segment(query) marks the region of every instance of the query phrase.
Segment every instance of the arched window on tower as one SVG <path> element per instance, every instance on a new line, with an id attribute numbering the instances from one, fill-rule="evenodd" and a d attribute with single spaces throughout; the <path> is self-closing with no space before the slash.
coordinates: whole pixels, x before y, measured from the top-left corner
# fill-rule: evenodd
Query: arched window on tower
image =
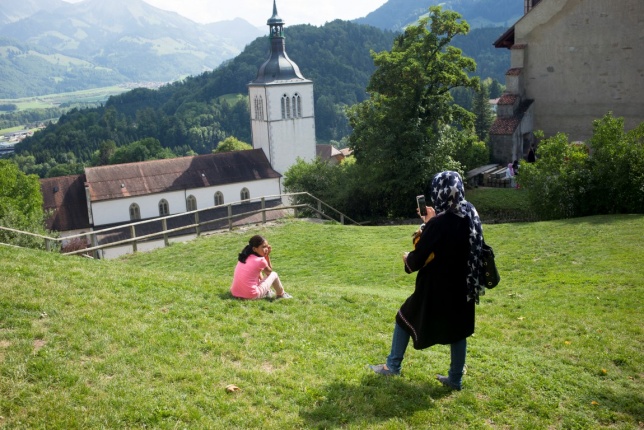
<path id="1" fill-rule="evenodd" d="M 286 119 L 286 101 L 288 98 L 286 94 L 284 94 L 281 100 L 281 109 L 282 119 Z"/>
<path id="2" fill-rule="evenodd" d="M 293 117 L 297 118 L 301 118 L 302 117 L 301 104 L 301 99 L 300 94 L 296 93 L 293 97 Z"/>
<path id="3" fill-rule="evenodd" d="M 132 203 L 129 208 L 130 218 L 131 221 L 140 220 L 141 218 L 140 212 L 140 208 L 137 203 Z"/>
<path id="4" fill-rule="evenodd" d="M 259 114 L 258 101 L 258 96 L 255 96 L 254 101 L 253 119 L 258 119 Z"/>
<path id="5" fill-rule="evenodd" d="M 255 96 L 254 103 L 254 119 L 259 120 L 263 120 L 264 118 L 263 103 L 263 98 L 260 96 Z"/>
<path id="6" fill-rule="evenodd" d="M 285 119 L 293 118 L 295 115 L 295 107 L 294 105 L 295 101 L 294 97 L 293 99 L 286 94 L 284 94 L 281 101 L 282 113 L 282 118 Z"/>

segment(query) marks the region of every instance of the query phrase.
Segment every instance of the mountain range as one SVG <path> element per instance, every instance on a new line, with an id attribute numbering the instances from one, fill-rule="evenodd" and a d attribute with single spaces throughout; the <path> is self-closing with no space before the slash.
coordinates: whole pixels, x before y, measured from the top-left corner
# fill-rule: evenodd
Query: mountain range
<path id="1" fill-rule="evenodd" d="M 78 3 L 70 3 L 60 0 L 1 0 L 0 5 L 0 77 L 0 100 L 66 92 L 129 83 L 147 86 L 171 82 L 212 70 L 241 53 L 246 45 L 267 33 L 267 29 L 257 28 L 241 18 L 209 24 L 198 24 L 175 13 L 153 7 L 141 0 L 84 0 Z M 518 0 L 447 0 L 440 3 L 444 8 L 458 11 L 473 28 L 511 25 L 522 14 L 522 2 Z M 438 0 L 390 0 L 375 11 L 352 22 L 370 25 L 380 29 L 398 31 L 427 13 L 429 6 L 439 4 Z M 486 40 L 484 44 L 489 48 L 494 40 Z M 476 57 L 478 53 L 469 52 L 470 56 Z"/>
<path id="2" fill-rule="evenodd" d="M 427 15 L 430 6 L 439 5 L 445 10 L 452 10 L 459 13 L 468 23 L 471 29 L 487 27 L 508 27 L 514 24 L 523 14 L 523 1 L 519 0 L 446 0 L 442 1 L 432 0 L 389 0 L 377 9 L 364 17 L 353 21 L 357 23 L 366 24 L 386 30 L 399 31 L 408 25 L 414 23 L 421 17 Z"/>
<path id="3" fill-rule="evenodd" d="M 127 82 L 168 82 L 213 69 L 226 60 L 237 56 L 248 42 L 267 33 L 242 19 L 202 25 L 174 13 L 155 8 L 140 0 L 85 0 L 79 3 L 67 3 L 60 0 L 3 0 L 0 4 L 0 69 L 6 77 L 0 83 L 0 98 L 12 98 L 70 91 Z"/>

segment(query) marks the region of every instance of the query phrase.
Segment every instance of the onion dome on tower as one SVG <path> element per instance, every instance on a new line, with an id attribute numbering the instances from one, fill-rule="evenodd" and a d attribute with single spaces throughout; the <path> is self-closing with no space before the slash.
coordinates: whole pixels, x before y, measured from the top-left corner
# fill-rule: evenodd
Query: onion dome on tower
<path id="1" fill-rule="evenodd" d="M 299 68 L 296 63 L 291 60 L 286 53 L 284 31 L 284 22 L 278 15 L 276 5 L 276 1 L 274 0 L 272 17 L 267 21 L 270 31 L 271 51 L 270 56 L 259 69 L 256 79 L 251 83 L 270 83 L 278 81 L 286 82 L 291 81 L 299 81 L 306 80 L 301 73 Z"/>

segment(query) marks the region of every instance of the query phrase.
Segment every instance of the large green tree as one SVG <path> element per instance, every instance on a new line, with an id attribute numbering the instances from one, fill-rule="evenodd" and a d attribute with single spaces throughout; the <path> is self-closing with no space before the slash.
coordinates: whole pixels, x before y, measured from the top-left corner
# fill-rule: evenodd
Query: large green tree
<path id="1" fill-rule="evenodd" d="M 146 138 L 139 141 L 136 141 L 124 146 L 117 148 L 109 160 L 109 164 L 116 164 L 136 162 L 159 159 L 173 158 L 176 156 L 172 151 L 167 148 L 163 148 L 158 140 L 154 138 Z"/>
<path id="2" fill-rule="evenodd" d="M 452 140 L 442 138 L 443 134 L 456 128 L 467 134 L 473 129 L 473 115 L 453 102 L 450 90 L 457 87 L 478 88 L 480 79 L 468 76 L 477 67 L 473 59 L 463 56 L 461 50 L 450 45 L 453 36 L 468 33 L 469 27 L 455 11 L 443 11 L 440 7 L 431 7 L 429 16 L 419 21 L 418 25 L 410 26 L 396 38 L 391 50 L 373 54 L 376 69 L 367 88 L 370 98 L 349 110 L 350 122 L 354 130 L 349 141 L 364 177 L 360 180 L 366 185 L 363 192 L 369 196 L 368 201 L 378 202 L 373 211 L 388 216 L 409 215 L 414 203 L 413 195 L 418 194 L 424 190 L 430 177 L 440 170 L 447 169 L 461 170 L 462 166 L 453 157 L 455 149 Z"/>
<path id="3" fill-rule="evenodd" d="M 43 199 L 40 189 L 40 183 L 37 175 L 27 175 L 21 171 L 16 164 L 8 160 L 0 160 L 0 226 L 45 235 L 44 222 Z M 44 245 L 43 241 L 26 235 L 16 234 L 0 229 L 0 242 L 13 244 L 21 246 L 40 247 Z"/>
<path id="4" fill-rule="evenodd" d="M 489 102 L 490 96 L 490 91 L 488 85 L 481 85 L 479 89 L 475 93 L 472 110 L 476 117 L 475 122 L 475 127 L 476 133 L 480 140 L 485 141 L 488 139 L 490 129 L 494 121 L 494 113 Z"/>

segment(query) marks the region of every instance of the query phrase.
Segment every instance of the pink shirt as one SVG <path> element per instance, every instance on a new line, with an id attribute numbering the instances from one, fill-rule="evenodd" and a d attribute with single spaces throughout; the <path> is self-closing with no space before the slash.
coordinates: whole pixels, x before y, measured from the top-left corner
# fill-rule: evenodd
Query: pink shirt
<path id="1" fill-rule="evenodd" d="M 259 294 L 258 284 L 260 283 L 260 274 L 262 270 L 268 267 L 268 263 L 264 257 L 259 257 L 252 254 L 247 257 L 246 263 L 238 262 L 235 268 L 233 281 L 230 290 L 233 296 L 248 299 L 255 299 Z"/>

